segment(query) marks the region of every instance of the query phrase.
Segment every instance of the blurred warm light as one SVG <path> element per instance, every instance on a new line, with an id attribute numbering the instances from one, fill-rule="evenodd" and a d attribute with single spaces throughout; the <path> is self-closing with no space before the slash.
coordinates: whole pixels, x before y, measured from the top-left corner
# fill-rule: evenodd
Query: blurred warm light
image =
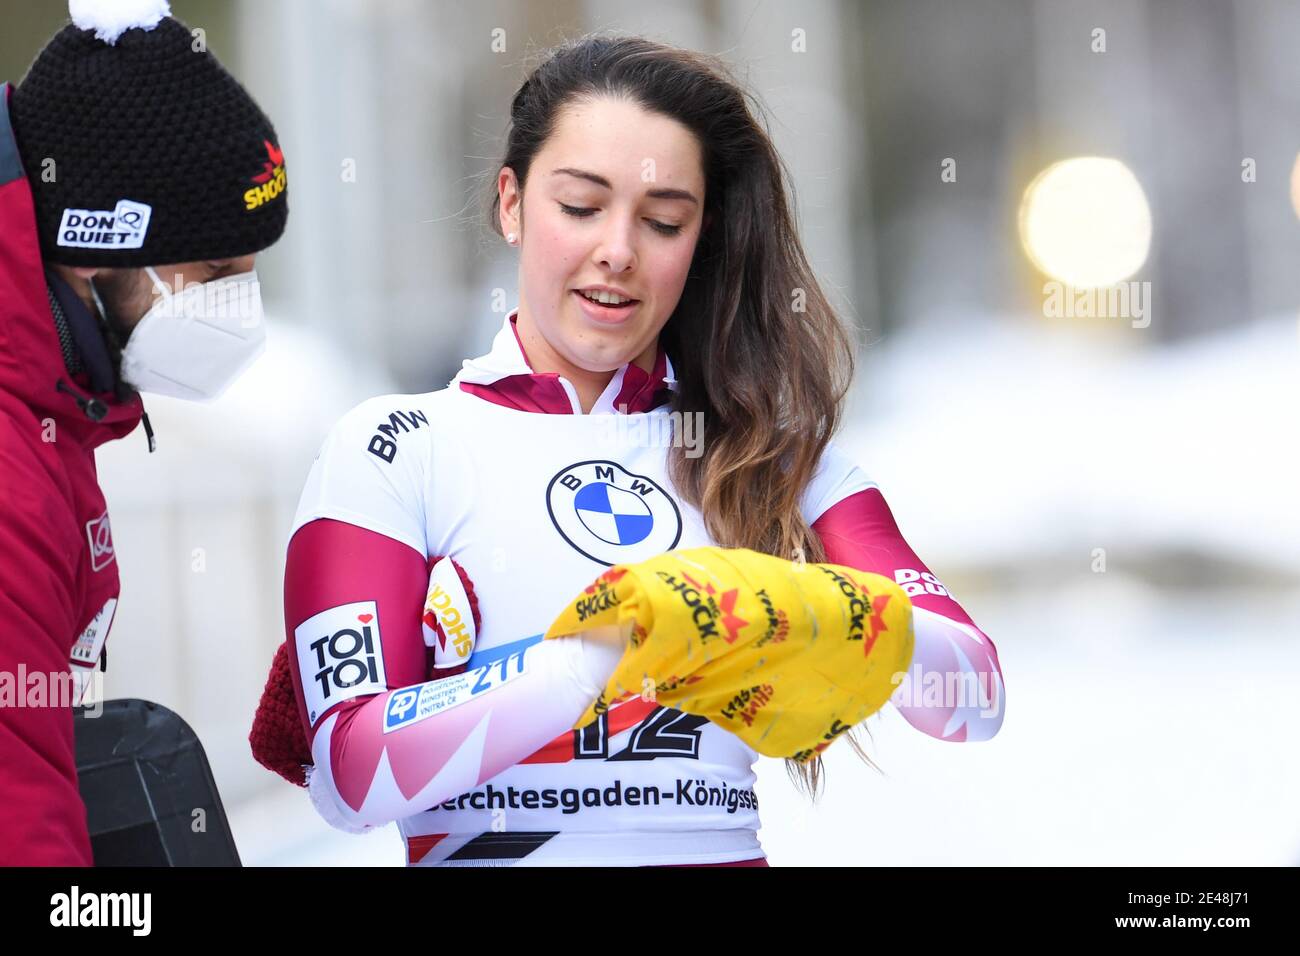
<path id="1" fill-rule="evenodd" d="M 1300 217 L 1300 154 L 1298 154 L 1292 169 L 1290 181 L 1290 194 L 1293 207 L 1298 217 Z"/>
<path id="2" fill-rule="evenodd" d="M 1118 160 L 1100 157 L 1077 157 L 1055 163 L 1039 173 L 1026 189 L 1019 210 L 1020 237 L 1026 253 L 1040 271 L 1071 286 L 1079 288 L 1110 286 L 1131 276 L 1144 264 L 1149 251 L 1151 235 L 1150 209 L 1142 187 L 1130 169 Z"/>

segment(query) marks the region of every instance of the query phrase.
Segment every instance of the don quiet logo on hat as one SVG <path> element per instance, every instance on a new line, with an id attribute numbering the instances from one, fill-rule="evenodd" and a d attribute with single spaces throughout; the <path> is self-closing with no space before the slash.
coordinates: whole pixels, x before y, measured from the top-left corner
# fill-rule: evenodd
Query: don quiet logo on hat
<path id="1" fill-rule="evenodd" d="M 138 249 L 142 247 L 148 227 L 152 209 L 146 204 L 124 199 L 118 202 L 113 210 L 94 210 L 74 208 L 64 209 L 58 233 L 57 245 L 66 247 L 106 249 Z"/>

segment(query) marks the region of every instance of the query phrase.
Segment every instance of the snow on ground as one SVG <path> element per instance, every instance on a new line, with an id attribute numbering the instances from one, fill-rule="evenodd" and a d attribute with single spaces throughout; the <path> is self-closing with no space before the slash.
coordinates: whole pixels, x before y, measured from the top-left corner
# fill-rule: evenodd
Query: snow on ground
<path id="1" fill-rule="evenodd" d="M 959 333 L 916 327 L 863 355 L 860 390 L 838 441 L 881 486 L 904 530 L 960 564 L 1023 563 L 1048 556 L 1074 556 L 1100 546 L 1127 551 L 1190 547 L 1210 554 L 1300 572 L 1300 509 L 1294 503 L 1300 483 L 1300 455 L 1295 438 L 1300 402 L 1300 329 L 1293 315 L 1265 320 L 1180 345 L 1150 347 L 1140 331 L 1097 341 L 1050 325 L 972 318 Z"/>

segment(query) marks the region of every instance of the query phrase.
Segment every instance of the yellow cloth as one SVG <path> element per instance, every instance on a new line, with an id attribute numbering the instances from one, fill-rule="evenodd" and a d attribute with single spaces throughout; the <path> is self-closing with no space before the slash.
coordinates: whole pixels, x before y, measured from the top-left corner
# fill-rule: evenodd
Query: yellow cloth
<path id="1" fill-rule="evenodd" d="M 794 562 L 750 550 L 709 547 L 672 551 L 639 563 L 613 566 L 572 601 L 545 633 L 547 640 L 602 627 L 622 627 L 629 643 L 609 683 L 574 727 L 585 726 L 626 695 L 640 695 L 679 710 L 704 717 L 741 737 L 759 753 L 805 762 L 814 758 L 842 733 L 883 707 L 910 665 L 914 643 L 911 602 L 901 587 L 885 577 L 837 565 Z"/>

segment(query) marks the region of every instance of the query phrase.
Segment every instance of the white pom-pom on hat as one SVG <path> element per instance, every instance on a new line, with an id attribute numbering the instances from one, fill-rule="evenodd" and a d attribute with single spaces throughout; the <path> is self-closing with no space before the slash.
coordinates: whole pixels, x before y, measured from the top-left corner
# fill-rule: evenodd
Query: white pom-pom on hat
<path id="1" fill-rule="evenodd" d="M 151 30 L 165 17 L 170 15 L 169 3 L 165 0 L 69 0 L 69 13 L 74 24 L 81 29 L 94 31 L 97 38 L 111 45 L 127 30 L 134 28 Z"/>

